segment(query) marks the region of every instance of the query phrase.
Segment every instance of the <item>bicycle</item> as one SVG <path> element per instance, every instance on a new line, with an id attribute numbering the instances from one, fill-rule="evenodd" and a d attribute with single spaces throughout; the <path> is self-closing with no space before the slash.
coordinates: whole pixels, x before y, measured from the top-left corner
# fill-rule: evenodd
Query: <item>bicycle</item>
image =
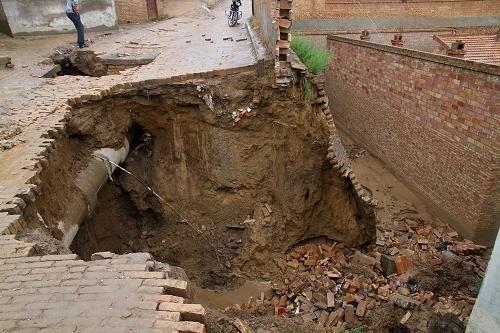
<path id="1" fill-rule="evenodd" d="M 230 27 L 234 27 L 242 17 L 242 13 L 239 9 L 241 5 L 241 0 L 233 0 L 231 6 L 229 13 L 227 14 L 226 15 L 228 19 L 228 24 Z"/>

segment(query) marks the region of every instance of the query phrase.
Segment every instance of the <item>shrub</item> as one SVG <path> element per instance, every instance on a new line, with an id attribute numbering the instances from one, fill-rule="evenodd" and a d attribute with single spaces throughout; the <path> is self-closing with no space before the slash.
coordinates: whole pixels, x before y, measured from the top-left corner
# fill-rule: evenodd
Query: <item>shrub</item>
<path id="1" fill-rule="evenodd" d="M 316 75 L 323 71 L 329 64 L 331 59 L 329 54 L 327 50 L 325 49 L 315 47 L 312 43 L 303 37 L 297 36 L 292 36 L 291 47 L 311 73 Z"/>

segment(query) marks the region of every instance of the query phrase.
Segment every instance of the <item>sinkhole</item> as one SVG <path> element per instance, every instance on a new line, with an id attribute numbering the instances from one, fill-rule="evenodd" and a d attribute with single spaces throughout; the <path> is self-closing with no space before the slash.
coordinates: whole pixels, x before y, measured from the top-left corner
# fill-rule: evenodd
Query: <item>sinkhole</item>
<path id="1" fill-rule="evenodd" d="M 41 195 L 27 210 L 27 219 L 32 227 L 46 227 L 58 240 L 70 239 L 69 249 L 87 261 L 93 253 L 104 251 L 117 253 L 150 252 L 156 260 L 183 268 L 192 282 L 201 287 L 215 290 L 242 286 L 246 280 L 269 280 L 279 275 L 273 258 L 286 252 L 290 246 L 311 238 L 320 237 L 342 241 L 355 246 L 363 244 L 373 237 L 374 229 L 373 217 L 365 215 L 353 193 L 352 186 L 334 170 L 326 158 L 330 137 L 325 117 L 314 105 L 304 102 L 300 95 L 300 88 L 291 88 L 287 91 L 271 89 L 266 78 L 257 78 L 253 72 L 184 83 L 153 86 L 136 85 L 105 99 L 74 106 L 68 119 L 66 129 L 54 142 L 54 147 L 40 176 Z M 96 151 L 121 151 L 125 139 L 127 150 L 120 167 L 113 170 L 104 160 L 96 158 Z M 106 171 L 104 184 L 98 184 L 89 168 L 98 164 Z M 82 188 L 93 187 L 94 194 L 88 196 Z M 240 113 L 236 122 L 233 112 Z M 80 221 L 69 226 L 70 221 Z"/>

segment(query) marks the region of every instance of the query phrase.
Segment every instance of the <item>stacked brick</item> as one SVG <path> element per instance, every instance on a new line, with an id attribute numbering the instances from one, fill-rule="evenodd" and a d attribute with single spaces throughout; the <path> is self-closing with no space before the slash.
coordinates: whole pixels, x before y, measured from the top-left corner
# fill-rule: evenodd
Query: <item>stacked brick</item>
<path id="1" fill-rule="evenodd" d="M 12 236 L 0 236 L 0 245 L 3 250 L 0 254 L 0 302 L 2 309 L 0 316 L 0 331 L 16 330 L 26 332 L 38 332 L 44 329 L 49 329 L 54 332 L 127 332 L 131 331 L 150 332 L 182 332 L 201 333 L 205 332 L 205 310 L 201 305 L 185 303 L 188 292 L 187 281 L 173 278 L 174 270 L 170 266 L 153 261 L 148 253 L 140 253 L 125 255 L 117 255 L 110 253 L 100 253 L 93 255 L 93 261 L 87 262 L 80 260 L 75 254 L 65 255 L 29 256 L 17 254 L 16 248 L 34 249 L 33 245 L 16 241 Z M 13 249 L 10 253 L 6 249 Z"/>
<path id="2" fill-rule="evenodd" d="M 275 18 L 275 22 L 278 28 L 275 54 L 276 60 L 275 64 L 276 80 L 276 84 L 279 86 L 286 86 L 289 84 L 291 75 L 291 63 L 290 46 L 291 38 L 292 16 L 292 0 L 276 0 Z"/>
<path id="3" fill-rule="evenodd" d="M 340 139 L 330 110 L 328 97 L 326 95 L 324 74 L 313 78 L 313 83 L 319 96 L 316 101 L 320 108 L 322 113 L 325 115 L 330 133 L 330 140 L 328 150 L 327 158 L 331 165 L 338 171 L 341 176 L 350 182 L 358 199 L 365 204 L 365 208 L 373 211 L 373 207 L 377 205 L 377 201 L 372 196 L 359 182 L 351 167 L 350 160 Z"/>

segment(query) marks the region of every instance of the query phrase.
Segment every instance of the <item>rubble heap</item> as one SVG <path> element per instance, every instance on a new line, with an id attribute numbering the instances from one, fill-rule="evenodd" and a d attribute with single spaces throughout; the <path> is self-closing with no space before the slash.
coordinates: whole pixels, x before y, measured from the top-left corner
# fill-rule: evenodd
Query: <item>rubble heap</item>
<path id="1" fill-rule="evenodd" d="M 459 238 L 457 233 L 443 226 L 435 228 L 420 221 L 404 218 L 397 230 L 379 230 L 376 243 L 361 251 L 347 247 L 342 243 L 320 242 L 294 247 L 285 257 L 274 260 L 283 274 L 283 280 L 273 284 L 273 289 L 256 300 L 233 307 L 240 310 L 262 305 L 273 306 L 275 315 L 290 318 L 300 317 L 304 322 L 315 322 L 329 332 L 342 332 L 349 328 L 365 328 L 370 332 L 387 331 L 387 326 L 380 330 L 375 328 L 374 321 L 380 321 L 380 310 L 390 306 L 390 312 L 402 314 L 398 317 L 399 325 L 411 327 L 412 331 L 427 332 L 430 317 L 449 315 L 465 326 L 472 309 L 479 286 L 471 286 L 458 281 L 463 275 L 472 274 L 479 278 L 484 276 L 488 256 L 481 255 L 486 248 Z M 450 290 L 443 289 L 428 278 L 429 274 L 436 274 L 435 279 L 450 285 Z M 448 268 L 457 264 L 455 275 Z"/>

